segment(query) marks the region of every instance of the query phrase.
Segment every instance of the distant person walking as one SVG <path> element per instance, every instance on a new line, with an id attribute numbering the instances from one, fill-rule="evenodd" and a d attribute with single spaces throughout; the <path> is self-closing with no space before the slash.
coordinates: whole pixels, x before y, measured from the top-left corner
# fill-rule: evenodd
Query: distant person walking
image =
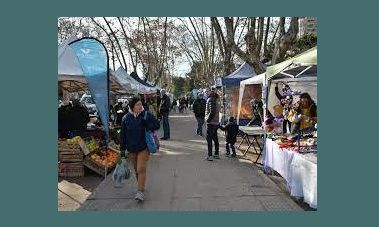
<path id="1" fill-rule="evenodd" d="M 196 130 L 197 135 L 202 136 L 203 136 L 203 129 L 202 129 L 204 124 L 205 118 L 206 101 L 204 100 L 203 95 L 202 93 L 199 93 L 197 99 L 194 101 L 193 106 L 193 111 L 195 115 L 198 124 L 197 127 L 197 132 Z"/>
<path id="2" fill-rule="evenodd" d="M 170 139 L 170 132 L 169 119 L 169 115 L 171 103 L 170 99 L 167 95 L 165 90 L 163 88 L 160 93 L 162 93 L 161 94 L 160 113 L 162 118 L 162 123 L 164 131 L 164 136 L 160 139 L 162 140 L 166 140 Z"/>

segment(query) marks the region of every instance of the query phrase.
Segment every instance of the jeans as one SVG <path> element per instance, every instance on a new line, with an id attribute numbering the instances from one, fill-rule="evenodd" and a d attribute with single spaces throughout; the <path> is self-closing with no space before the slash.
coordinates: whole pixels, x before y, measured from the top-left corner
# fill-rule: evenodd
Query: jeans
<path id="1" fill-rule="evenodd" d="M 203 134 L 202 129 L 205 119 L 204 121 L 204 117 L 196 117 L 198 125 L 197 128 L 197 132 L 196 130 L 197 135 L 201 135 L 202 136 Z"/>
<path id="2" fill-rule="evenodd" d="M 214 142 L 215 146 L 215 155 L 219 155 L 219 144 L 217 132 L 219 126 L 217 125 L 207 124 L 207 136 L 206 136 L 208 147 L 208 156 L 212 156 L 212 141 Z"/>
<path id="3" fill-rule="evenodd" d="M 228 154 L 229 156 L 230 152 L 230 147 L 231 149 L 233 154 L 236 154 L 235 149 L 235 145 L 234 147 L 235 143 L 230 143 L 226 142 L 226 154 Z"/>
<path id="4" fill-rule="evenodd" d="M 162 123 L 164 131 L 164 137 L 166 138 L 170 138 L 170 133 L 169 118 L 168 119 L 169 112 L 163 112 L 162 115 Z"/>

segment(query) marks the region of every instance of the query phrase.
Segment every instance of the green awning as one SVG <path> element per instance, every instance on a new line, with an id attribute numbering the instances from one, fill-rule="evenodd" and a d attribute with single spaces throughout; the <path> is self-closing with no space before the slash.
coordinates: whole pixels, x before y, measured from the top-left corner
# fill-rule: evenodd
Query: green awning
<path id="1" fill-rule="evenodd" d="M 317 65 L 317 47 L 314 47 L 294 57 L 277 64 L 267 67 L 266 76 L 267 79 L 270 80 L 270 78 L 288 68 L 292 65 L 300 66 L 313 65 Z"/>

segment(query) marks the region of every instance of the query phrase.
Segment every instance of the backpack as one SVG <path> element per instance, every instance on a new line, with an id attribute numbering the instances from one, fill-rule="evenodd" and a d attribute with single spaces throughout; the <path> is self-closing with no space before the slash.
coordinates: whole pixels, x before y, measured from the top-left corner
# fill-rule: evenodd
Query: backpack
<path id="1" fill-rule="evenodd" d="M 145 134 L 147 147 L 150 153 L 156 153 L 159 151 L 160 143 L 159 145 L 159 140 L 157 136 L 155 131 L 152 131 L 145 129 Z M 147 118 L 147 111 L 145 111 L 144 118 L 145 122 Z"/>

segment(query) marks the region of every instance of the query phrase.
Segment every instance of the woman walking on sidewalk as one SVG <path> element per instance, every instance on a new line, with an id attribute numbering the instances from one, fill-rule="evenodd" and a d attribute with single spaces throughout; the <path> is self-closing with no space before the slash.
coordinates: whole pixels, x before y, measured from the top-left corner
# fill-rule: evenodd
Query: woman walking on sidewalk
<path id="1" fill-rule="evenodd" d="M 146 120 L 144 120 L 144 115 L 146 110 L 144 110 L 142 102 L 139 97 L 135 96 L 129 103 L 130 108 L 129 113 L 124 116 L 122 120 L 121 127 L 120 142 L 121 157 L 125 156 L 126 151 L 130 159 L 133 164 L 138 184 L 138 190 L 136 194 L 135 199 L 139 201 L 144 201 L 144 195 L 146 179 L 146 171 L 150 153 L 147 149 L 146 139 L 145 134 L 145 130 L 158 130 L 160 126 L 159 122 L 156 119 L 151 113 L 147 112 Z"/>

